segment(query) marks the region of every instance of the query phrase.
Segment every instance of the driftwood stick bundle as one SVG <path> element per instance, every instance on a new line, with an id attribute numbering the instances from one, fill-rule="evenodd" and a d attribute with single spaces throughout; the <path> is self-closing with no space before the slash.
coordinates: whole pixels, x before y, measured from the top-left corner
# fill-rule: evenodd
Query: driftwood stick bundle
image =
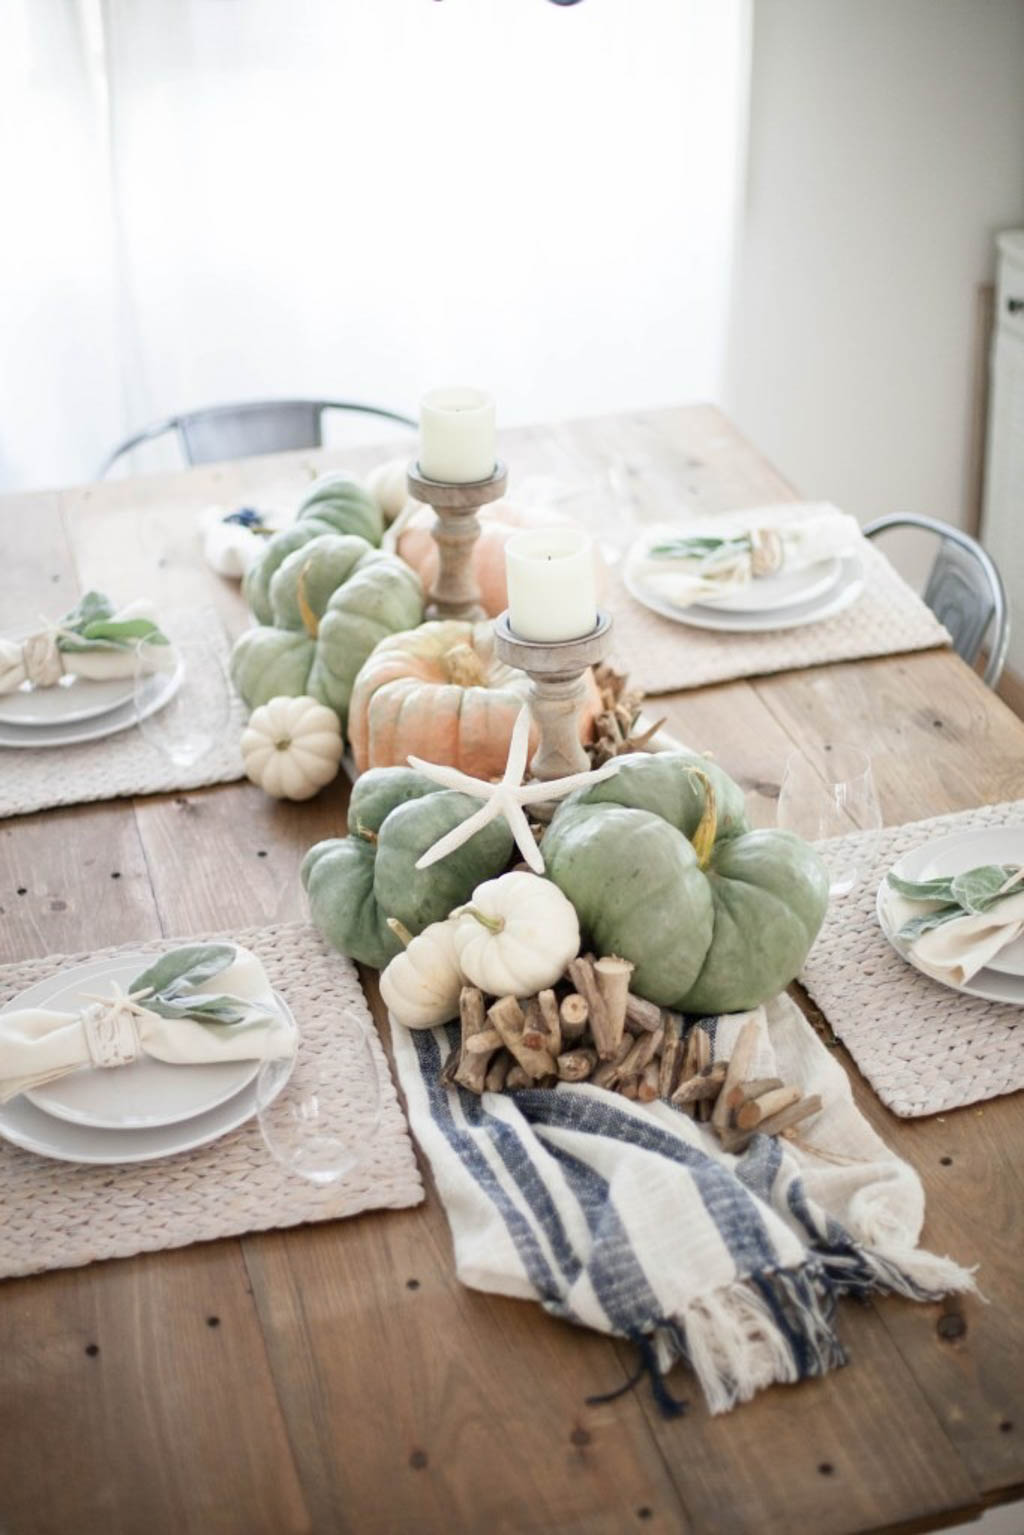
<path id="1" fill-rule="evenodd" d="M 712 1122 L 718 1129 L 724 1129 L 728 1124 L 730 1111 L 742 1101 L 742 1082 L 749 1074 L 757 1048 L 760 1031 L 759 1020 L 753 1016 L 742 1028 L 735 1042 L 723 1085 L 712 1114 Z"/>
<path id="2" fill-rule="evenodd" d="M 555 1059 L 546 1049 L 533 1047 L 525 1042 L 526 1018 L 518 1000 L 512 995 L 495 1000 L 486 1015 L 519 1065 L 531 1080 L 556 1074 Z"/>

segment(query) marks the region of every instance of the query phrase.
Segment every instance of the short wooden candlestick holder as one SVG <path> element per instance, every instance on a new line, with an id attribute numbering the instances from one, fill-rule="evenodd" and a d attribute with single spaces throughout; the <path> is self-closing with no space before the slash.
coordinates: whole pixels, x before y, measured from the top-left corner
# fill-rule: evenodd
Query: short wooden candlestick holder
<path id="1" fill-rule="evenodd" d="M 529 768 L 534 778 L 544 781 L 587 771 L 592 766 L 579 740 L 578 721 L 586 695 L 585 670 L 604 659 L 610 647 L 612 620 L 608 613 L 599 612 L 596 627 L 589 634 L 566 641 L 545 642 L 525 640 L 511 631 L 507 610 L 494 621 L 496 655 L 507 664 L 527 672 L 533 683 L 529 705 L 540 734 L 540 741 Z"/>
<path id="2" fill-rule="evenodd" d="M 412 498 L 433 507 L 436 517 L 432 533 L 438 546 L 440 559 L 438 575 L 429 593 L 425 612 L 428 619 L 480 619 L 487 616 L 480 602 L 480 594 L 472 568 L 472 550 L 481 530 L 477 515 L 479 508 L 500 498 L 505 492 L 508 471 L 501 462 L 496 463 L 493 474 L 486 480 L 461 484 L 436 481 L 422 476 L 418 463 L 412 462 L 407 469 L 408 490 Z"/>

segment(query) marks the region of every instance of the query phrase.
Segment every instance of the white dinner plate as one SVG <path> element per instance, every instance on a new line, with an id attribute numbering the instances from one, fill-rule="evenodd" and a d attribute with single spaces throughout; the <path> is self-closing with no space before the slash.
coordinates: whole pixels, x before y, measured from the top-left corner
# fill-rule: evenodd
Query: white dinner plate
<path id="1" fill-rule="evenodd" d="M 650 609 L 676 622 L 689 626 L 725 632 L 768 632 L 804 626 L 832 617 L 856 601 L 863 589 L 863 569 L 860 557 L 856 554 L 839 557 L 838 572 L 830 585 L 816 596 L 778 609 L 727 612 L 708 605 L 677 606 L 649 589 L 634 571 L 624 570 L 624 582 L 631 596 Z"/>
<path id="2" fill-rule="evenodd" d="M 66 746 L 101 739 L 128 729 L 166 705 L 179 689 L 184 677 L 184 665 L 180 658 L 173 672 L 157 672 L 146 681 L 141 710 L 137 713 L 132 684 L 129 680 L 127 701 L 96 716 L 75 721 L 65 720 L 49 724 L 17 724 L 0 721 L 0 748 L 31 749 Z M 60 692 L 64 690 L 58 687 L 47 691 Z"/>
<path id="3" fill-rule="evenodd" d="M 35 687 L 25 684 L 13 693 L 0 695 L 0 723 L 29 727 L 70 724 L 97 717 L 131 701 L 133 694 L 132 676 L 97 680 L 67 675 L 51 687 Z"/>
<path id="4" fill-rule="evenodd" d="M 171 1124 L 203 1114 L 232 1097 L 255 1078 L 261 1062 L 252 1060 L 195 1065 L 171 1064 L 144 1057 L 130 1065 L 110 1070 L 85 1068 L 26 1092 L 24 1096 L 47 1114 L 96 1129 L 134 1130 Z M 133 953 L 65 969 L 35 984 L 4 1005 L 1 1014 L 27 1007 L 44 1007 L 71 1013 L 87 1005 L 92 996 L 112 995 L 114 981 L 127 992 L 132 980 L 155 962 L 153 953 Z M 281 1004 L 281 1012 L 290 1025 L 295 1026 L 286 1005 Z"/>
<path id="5" fill-rule="evenodd" d="M 892 870 L 900 877 L 914 881 L 943 877 L 988 864 L 1024 864 L 1024 825 L 967 830 L 932 840 L 910 851 L 897 861 Z M 939 981 L 964 994 L 1024 1007 L 1024 937 L 1008 945 L 967 983 L 960 987 Z M 884 878 L 877 891 L 876 910 L 882 931 L 897 953 L 918 969 L 909 946 L 900 941 L 889 922 L 885 901 L 887 884 Z"/>
<path id="6" fill-rule="evenodd" d="M 254 1080 L 225 1102 L 203 1114 L 177 1123 L 140 1130 L 109 1130 L 74 1124 L 45 1113 L 23 1094 L 0 1107 L 0 1136 L 30 1152 L 57 1160 L 81 1164 L 113 1165 L 151 1161 L 191 1150 L 214 1141 L 245 1123 L 257 1112 L 257 1085 Z"/>
<path id="7" fill-rule="evenodd" d="M 787 571 L 751 580 L 745 587 L 717 598 L 706 597 L 691 606 L 717 613 L 778 612 L 817 599 L 833 589 L 840 575 L 840 557 L 831 557 L 802 569 Z"/>

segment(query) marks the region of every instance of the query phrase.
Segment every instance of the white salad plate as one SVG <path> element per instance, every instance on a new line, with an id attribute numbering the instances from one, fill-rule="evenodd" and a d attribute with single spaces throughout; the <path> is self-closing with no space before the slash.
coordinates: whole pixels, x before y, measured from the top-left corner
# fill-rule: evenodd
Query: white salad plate
<path id="1" fill-rule="evenodd" d="M 944 877 L 989 864 L 1024 865 L 1024 826 L 970 829 L 933 839 L 902 856 L 894 865 L 892 872 L 907 880 L 922 881 Z M 937 982 L 963 994 L 1024 1007 L 1024 938 L 1019 938 L 1002 950 L 966 984 L 958 987 L 932 976 Z M 878 889 L 876 911 L 883 934 L 901 957 L 925 974 L 931 974 L 916 963 L 909 945 L 899 939 L 889 920 L 886 900 L 888 887 L 884 877 Z"/>
<path id="2" fill-rule="evenodd" d="M 778 612 L 819 598 L 834 587 L 840 574 L 840 558 L 832 557 L 802 569 L 781 572 L 752 580 L 740 589 L 717 598 L 706 597 L 692 606 L 718 613 Z"/>
<path id="3" fill-rule="evenodd" d="M 0 724 L 33 727 L 71 724 L 100 716 L 131 701 L 133 694 L 133 678 L 125 677 L 96 680 L 66 675 L 56 684 L 49 687 L 34 687 L 26 683 L 14 692 L 0 695 Z"/>
<path id="4" fill-rule="evenodd" d="M 110 706 L 101 713 L 75 719 L 63 718 L 50 723 L 12 723 L 0 718 L 0 748 L 27 749 L 67 746 L 100 739 L 128 729 L 166 705 L 179 689 L 184 677 L 184 665 L 180 658 L 173 671 L 154 673 L 146 682 L 141 699 L 141 706 L 137 711 L 131 678 L 127 680 L 126 701 Z M 50 690 L 39 690 L 39 694 L 73 692 L 58 685 Z M 16 695 L 5 695 L 7 703 Z"/>
<path id="5" fill-rule="evenodd" d="M 136 1130 L 110 1130 L 75 1124 L 50 1116 L 22 1095 L 0 1107 L 0 1137 L 26 1150 L 52 1159 L 81 1164 L 115 1165 L 150 1161 L 192 1150 L 214 1141 L 244 1124 L 257 1113 L 257 1083 L 253 1080 L 232 1098 L 205 1113 L 174 1124 Z"/>
<path id="6" fill-rule="evenodd" d="M 684 625 L 724 632 L 751 633 L 784 630 L 816 623 L 839 613 L 858 599 L 863 589 L 863 569 L 860 557 L 854 553 L 836 559 L 837 570 L 830 583 L 816 595 L 778 607 L 743 610 L 721 610 L 718 605 L 695 604 L 685 607 L 675 605 L 649 588 L 636 571 L 625 568 L 624 577 L 626 588 L 635 599 L 653 611 Z"/>

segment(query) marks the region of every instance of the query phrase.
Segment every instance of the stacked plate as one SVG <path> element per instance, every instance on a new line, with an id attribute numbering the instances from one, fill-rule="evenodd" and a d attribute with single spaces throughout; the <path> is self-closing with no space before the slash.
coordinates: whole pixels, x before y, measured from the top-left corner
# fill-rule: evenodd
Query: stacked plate
<path id="1" fill-rule="evenodd" d="M 178 690 L 185 671 L 180 659 L 174 671 L 155 673 L 141 684 L 136 697 L 134 677 L 97 680 L 67 676 L 51 687 L 33 687 L 27 683 L 13 692 L 0 695 L 0 747 L 33 749 L 64 746 L 100 739 L 127 729 L 164 706 Z"/>
<path id="2" fill-rule="evenodd" d="M 0 1107 L 0 1136 L 33 1153 L 75 1163 L 120 1164 L 153 1160 L 207 1144 L 243 1124 L 256 1113 L 256 1080 L 261 1063 L 257 1060 L 198 1065 L 171 1065 L 144 1057 L 130 1065 L 111 1069 L 85 1068 L 23 1094 Z M 85 1007 L 92 996 L 110 994 L 112 981 L 125 989 L 153 960 L 152 953 L 125 954 L 64 969 L 20 993 L 0 1010 L 1 1014 L 29 1007 L 44 1007 L 70 1012 Z M 279 1013 L 298 1041 L 296 1023 L 283 997 L 273 993 Z"/>
<path id="3" fill-rule="evenodd" d="M 899 877 L 915 882 L 943 878 L 987 865 L 1024 865 L 1024 826 L 984 828 L 960 832 L 934 839 L 912 850 L 896 862 L 892 871 Z M 879 923 L 886 938 L 901 957 L 937 982 L 963 994 L 1024 1007 L 1024 936 L 1009 943 L 966 983 L 958 986 L 933 976 L 916 962 L 912 948 L 897 936 L 889 919 L 886 902 L 887 882 L 883 880 L 878 892 L 876 908 Z"/>
<path id="4" fill-rule="evenodd" d="M 793 628 L 821 621 L 842 611 L 859 597 L 863 588 L 863 569 L 860 557 L 854 553 L 825 559 L 807 567 L 753 580 L 743 589 L 687 606 L 679 606 L 651 588 L 639 572 L 626 569 L 624 580 L 630 594 L 649 609 L 675 621 L 705 629 L 735 632 L 761 632 Z"/>

